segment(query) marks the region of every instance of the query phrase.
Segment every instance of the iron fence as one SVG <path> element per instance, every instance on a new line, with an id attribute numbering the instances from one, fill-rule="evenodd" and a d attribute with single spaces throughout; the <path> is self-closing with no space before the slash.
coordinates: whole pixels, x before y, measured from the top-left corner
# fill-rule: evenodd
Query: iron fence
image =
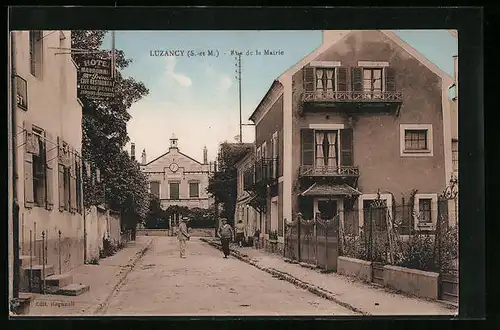
<path id="1" fill-rule="evenodd" d="M 394 201 L 388 205 L 387 201 L 378 199 L 364 204 L 363 208 L 357 209 L 341 210 L 333 217 L 325 220 L 319 212 L 311 219 L 303 219 L 299 212 L 294 221 L 285 224 L 285 257 L 327 270 L 336 270 L 338 256 L 345 256 L 370 261 L 376 264 L 391 264 L 405 267 L 450 274 L 458 273 L 458 236 L 456 199 L 438 199 L 429 210 L 417 209 L 415 203 L 395 205 Z M 429 224 L 424 213 L 428 211 L 431 220 Z"/>

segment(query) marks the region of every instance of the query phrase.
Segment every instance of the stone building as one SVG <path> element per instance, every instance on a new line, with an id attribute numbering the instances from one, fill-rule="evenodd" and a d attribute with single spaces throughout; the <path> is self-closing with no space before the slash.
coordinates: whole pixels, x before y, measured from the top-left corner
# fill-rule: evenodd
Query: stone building
<path id="1" fill-rule="evenodd" d="M 146 159 L 146 150 L 144 149 L 141 156 L 141 169 L 148 175 L 150 192 L 154 194 L 160 199 L 161 206 L 164 210 L 171 206 L 182 206 L 190 208 L 198 208 L 207 209 L 213 204 L 213 200 L 206 191 L 209 181 L 209 175 L 212 170 L 208 158 L 207 148 L 203 148 L 203 161 L 201 162 L 181 152 L 178 145 L 178 139 L 173 135 L 170 141 L 170 146 L 168 151 L 162 155 L 148 162 Z"/>

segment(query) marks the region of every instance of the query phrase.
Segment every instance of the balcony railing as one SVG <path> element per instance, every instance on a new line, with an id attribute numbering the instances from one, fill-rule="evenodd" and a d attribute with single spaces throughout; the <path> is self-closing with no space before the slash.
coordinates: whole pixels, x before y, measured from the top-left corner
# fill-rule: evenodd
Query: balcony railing
<path id="1" fill-rule="evenodd" d="M 278 178 L 278 159 L 276 158 L 274 159 L 262 159 L 255 162 L 255 183 L 258 183 L 262 181 L 275 180 Z"/>
<path id="2" fill-rule="evenodd" d="M 337 92 L 335 91 L 315 91 L 313 92 L 304 92 L 302 95 L 302 102 L 334 102 L 339 103 L 354 102 L 375 103 L 373 102 L 388 103 L 386 102 L 395 103 L 402 102 L 403 98 L 402 92 L 397 92 L 393 91 L 389 92 L 386 91 L 382 92 L 348 91 Z"/>
<path id="3" fill-rule="evenodd" d="M 340 167 L 307 165 L 303 165 L 300 167 L 300 171 L 299 175 L 302 177 L 328 176 L 353 177 L 359 177 L 359 168 L 356 166 L 344 166 Z"/>

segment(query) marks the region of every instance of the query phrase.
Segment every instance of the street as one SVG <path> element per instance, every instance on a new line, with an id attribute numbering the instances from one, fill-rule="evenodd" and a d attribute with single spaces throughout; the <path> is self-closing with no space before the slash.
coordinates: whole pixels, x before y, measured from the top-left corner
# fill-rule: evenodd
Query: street
<path id="1" fill-rule="evenodd" d="M 150 248 L 129 274 L 122 285 L 113 296 L 102 314 L 107 315 L 161 315 L 168 316 L 191 315 L 215 315 L 219 316 L 250 315 L 282 316 L 301 315 L 356 315 L 352 311 L 291 284 L 273 277 L 269 274 L 232 257 L 223 260 L 221 252 L 195 238 L 188 242 L 187 259 L 179 258 L 179 243 L 175 237 L 157 237 Z"/>

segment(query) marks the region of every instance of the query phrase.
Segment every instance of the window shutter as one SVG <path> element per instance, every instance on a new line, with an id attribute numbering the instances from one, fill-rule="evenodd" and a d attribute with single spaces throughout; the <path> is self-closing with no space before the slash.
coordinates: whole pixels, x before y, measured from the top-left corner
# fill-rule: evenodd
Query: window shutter
<path id="1" fill-rule="evenodd" d="M 301 132 L 301 136 L 302 158 L 302 165 L 313 165 L 314 163 L 314 130 L 310 129 L 302 129 Z"/>
<path id="2" fill-rule="evenodd" d="M 70 205 L 70 210 L 72 213 L 76 212 L 77 208 L 76 191 L 77 191 L 76 182 L 76 165 L 75 152 L 72 148 L 70 151 Z"/>
<path id="3" fill-rule="evenodd" d="M 52 210 L 54 202 L 53 193 L 54 182 L 53 175 L 53 165 L 54 160 L 53 153 L 54 148 L 53 145 L 53 137 L 51 133 L 45 132 L 45 136 L 46 140 L 45 148 L 46 178 L 46 210 Z"/>
<path id="4" fill-rule="evenodd" d="M 394 68 L 390 67 L 386 67 L 385 70 L 385 75 L 386 91 L 389 92 L 394 92 L 396 91 L 395 80 L 395 72 Z"/>
<path id="5" fill-rule="evenodd" d="M 338 67 L 337 70 L 337 91 L 342 92 L 348 91 L 347 90 L 347 68 L 345 67 Z"/>
<path id="6" fill-rule="evenodd" d="M 344 166 L 352 166 L 354 165 L 353 160 L 353 129 L 351 128 L 346 128 L 348 129 L 344 129 L 340 130 L 341 154 L 341 165 Z"/>
<path id="7" fill-rule="evenodd" d="M 24 180 L 24 192 L 25 208 L 32 208 L 34 203 L 33 178 L 33 162 L 32 155 L 29 151 L 28 145 L 26 146 L 24 156 L 24 173 L 25 171 Z M 26 140 L 32 133 L 32 124 L 26 120 L 24 123 L 24 127 L 26 134 Z"/>
<path id="8" fill-rule="evenodd" d="M 351 69 L 352 89 L 352 91 L 359 92 L 363 91 L 363 68 L 359 67 L 355 67 Z"/>
<path id="9" fill-rule="evenodd" d="M 304 83 L 303 81 L 304 89 L 307 92 L 313 92 L 314 90 L 314 83 L 315 79 L 314 74 L 314 67 L 309 67 L 304 67 L 303 71 L 303 75 Z"/>

